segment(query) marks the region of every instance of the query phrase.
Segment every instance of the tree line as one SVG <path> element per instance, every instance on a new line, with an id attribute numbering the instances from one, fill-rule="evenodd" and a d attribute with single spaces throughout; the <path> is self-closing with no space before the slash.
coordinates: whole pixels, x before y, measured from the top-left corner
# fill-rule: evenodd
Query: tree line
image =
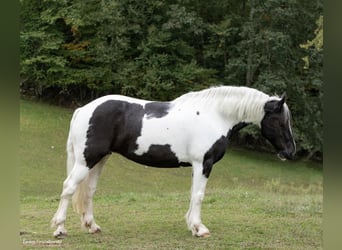
<path id="1" fill-rule="evenodd" d="M 253 87 L 270 94 L 279 94 L 286 91 L 293 118 L 293 124 L 299 156 L 322 160 L 323 127 L 322 116 L 323 81 L 322 77 L 323 51 L 323 5 L 321 0 L 314 1 L 310 0 L 188 0 L 178 1 L 145 0 L 141 1 L 121 0 L 21 0 L 20 38 L 21 62 L 21 94 L 44 99 L 51 99 L 63 105 L 68 104 L 79 105 L 102 95 L 114 93 L 161 101 L 170 100 L 186 92 L 216 85 L 232 85 Z M 236 141 L 255 147 L 261 147 L 266 145 L 254 127 L 243 129 Z"/>

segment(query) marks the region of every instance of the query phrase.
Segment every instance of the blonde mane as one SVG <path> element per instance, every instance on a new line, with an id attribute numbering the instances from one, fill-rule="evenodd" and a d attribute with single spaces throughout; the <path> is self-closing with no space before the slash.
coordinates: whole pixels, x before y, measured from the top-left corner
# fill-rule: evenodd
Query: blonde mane
<path id="1" fill-rule="evenodd" d="M 207 109 L 216 109 L 227 118 L 234 119 L 238 121 L 251 122 L 258 125 L 264 115 L 264 106 L 267 101 L 274 100 L 279 100 L 279 98 L 274 96 L 272 97 L 262 92 L 252 88 L 233 86 L 222 86 L 218 87 L 214 87 L 200 91 L 187 93 L 174 100 L 175 104 L 184 105 L 194 105 L 199 108 L 199 107 Z"/>

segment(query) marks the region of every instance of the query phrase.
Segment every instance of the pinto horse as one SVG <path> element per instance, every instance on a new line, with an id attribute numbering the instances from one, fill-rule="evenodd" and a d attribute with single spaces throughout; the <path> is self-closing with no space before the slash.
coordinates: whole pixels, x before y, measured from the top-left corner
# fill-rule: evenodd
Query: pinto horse
<path id="1" fill-rule="evenodd" d="M 99 98 L 75 110 L 71 121 L 67 144 L 67 177 L 64 182 L 58 209 L 52 220 L 52 225 L 57 228 L 53 235 L 58 238 L 64 237 L 67 232 L 64 226 L 69 201 L 72 197 L 75 210 L 81 214 L 82 225 L 88 228 L 90 233 L 96 233 L 102 231 L 94 219 L 92 198 L 96 189 L 97 181 L 103 167 L 109 155 L 113 152 L 118 153 L 133 161 L 150 166 L 165 168 L 185 166 L 192 166 L 192 181 L 190 206 L 186 216 L 186 221 L 189 229 L 194 236 L 206 237 L 210 235 L 208 228 L 201 222 L 201 204 L 204 197 L 206 185 L 214 163 L 218 161 L 224 156 L 229 139 L 234 132 L 251 123 L 258 125 L 261 129 L 261 133 L 276 149 L 281 160 L 293 159 L 296 149 L 291 128 L 290 112 L 285 102 L 285 94 L 280 97 L 268 95 L 255 89 L 244 87 L 221 86 L 185 94 L 169 102 L 161 102 L 142 100 L 119 95 L 110 95 Z"/>

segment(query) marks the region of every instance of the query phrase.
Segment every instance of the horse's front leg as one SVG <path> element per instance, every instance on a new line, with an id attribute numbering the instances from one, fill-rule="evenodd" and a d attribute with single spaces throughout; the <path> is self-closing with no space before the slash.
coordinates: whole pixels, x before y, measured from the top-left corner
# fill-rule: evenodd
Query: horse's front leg
<path id="1" fill-rule="evenodd" d="M 207 183 L 209 174 L 206 174 L 203 170 L 203 165 L 200 163 L 193 163 L 193 171 L 192 182 L 191 195 L 190 206 L 188 211 L 186 215 L 186 219 L 189 230 L 191 230 L 193 235 L 201 237 L 209 237 L 210 233 L 207 227 L 201 223 L 201 205 L 204 198 L 206 185 Z M 211 165 L 210 168 L 211 170 Z"/>

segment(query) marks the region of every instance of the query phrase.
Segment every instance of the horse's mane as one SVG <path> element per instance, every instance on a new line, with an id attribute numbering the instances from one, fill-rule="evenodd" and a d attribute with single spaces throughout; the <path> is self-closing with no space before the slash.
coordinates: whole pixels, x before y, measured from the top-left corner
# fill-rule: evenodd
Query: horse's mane
<path id="1" fill-rule="evenodd" d="M 264 114 L 264 106 L 267 101 L 279 99 L 278 97 L 272 97 L 262 92 L 252 88 L 233 86 L 221 86 L 219 87 L 214 87 L 199 91 L 194 92 L 190 92 L 181 96 L 174 100 L 175 105 L 196 105 L 196 107 L 208 108 L 211 107 L 217 109 L 227 117 L 234 117 L 241 121 L 252 122 L 258 123 Z"/>

